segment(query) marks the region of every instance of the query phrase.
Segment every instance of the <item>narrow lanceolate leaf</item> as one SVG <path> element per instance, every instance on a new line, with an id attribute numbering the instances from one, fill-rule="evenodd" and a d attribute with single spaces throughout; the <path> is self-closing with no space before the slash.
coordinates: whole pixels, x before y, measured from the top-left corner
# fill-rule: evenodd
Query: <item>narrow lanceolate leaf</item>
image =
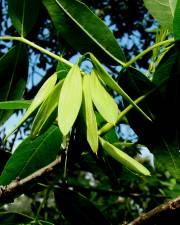
<path id="1" fill-rule="evenodd" d="M 108 142 L 106 141 L 102 138 L 100 138 L 100 142 L 102 146 L 102 147 L 107 153 L 108 154 L 116 160 L 124 165 L 131 170 L 133 170 L 135 172 L 142 174 L 146 176 L 150 176 L 150 174 L 149 170 L 137 161 L 124 152 L 114 146 Z"/>
<path id="2" fill-rule="evenodd" d="M 151 121 L 151 118 L 143 111 L 141 109 L 130 97 L 114 80 L 108 73 L 97 59 L 91 54 L 90 55 L 94 68 L 95 72 L 98 74 L 105 83 L 107 85 L 112 89 L 122 96 L 123 97 L 129 102 L 129 104 L 133 105 L 133 107 L 141 113 L 144 117 L 150 121 Z"/>
<path id="3" fill-rule="evenodd" d="M 154 18 L 158 20 L 158 21 L 161 25 L 161 26 L 166 28 L 170 31 L 174 30 L 173 29 L 173 25 L 174 13 L 177 0 L 144 0 L 145 5 L 150 13 L 151 13 Z"/>
<path id="4" fill-rule="evenodd" d="M 49 95 L 47 99 L 43 102 L 36 115 L 35 119 L 34 119 L 31 131 L 31 138 L 34 138 L 38 136 L 48 129 L 49 127 L 57 117 L 57 111 L 59 99 L 60 92 L 63 82 L 64 81 L 62 81 L 57 84 Z"/>
<path id="5" fill-rule="evenodd" d="M 76 119 L 80 109 L 82 100 L 82 79 L 80 71 L 78 65 L 74 65 L 69 72 L 67 76 L 64 81 L 61 91 L 59 100 L 58 111 L 58 121 L 59 127 L 64 136 L 68 134 L 68 133 L 72 127 Z"/>
<path id="6" fill-rule="evenodd" d="M 18 177 L 21 179 L 31 174 L 37 170 L 47 165 L 53 161 L 56 157 L 59 151 L 59 147 L 61 143 L 62 137 L 57 126 L 52 126 L 48 131 L 34 140 L 31 140 L 30 137 L 26 138 L 17 148 L 6 164 L 2 173 L 0 177 L 0 185 L 8 185 L 11 181 L 16 179 Z"/>
<path id="7" fill-rule="evenodd" d="M 8 11 L 12 21 L 13 25 L 21 36 L 25 36 L 29 33 L 36 21 L 38 16 L 40 3 L 40 0 L 8 0 Z"/>
<path id="8" fill-rule="evenodd" d="M 98 131 L 96 117 L 94 112 L 93 107 L 91 96 L 90 85 L 90 76 L 87 75 L 83 77 L 83 93 L 85 109 L 85 115 L 87 134 L 87 139 L 90 146 L 94 153 L 97 153 L 98 147 Z"/>
<path id="9" fill-rule="evenodd" d="M 180 40 L 180 0 L 177 0 L 177 2 L 175 10 L 173 25 L 173 30 L 174 36 L 176 40 Z"/>
<path id="10" fill-rule="evenodd" d="M 109 28 L 83 3 L 79 1 L 73 0 L 43 0 L 43 3 L 47 9 L 52 19 L 59 34 L 75 49 L 83 53 L 90 51 L 94 53 L 98 57 L 105 61 L 109 64 L 113 63 L 114 64 L 121 64 L 121 61 L 125 61 L 125 58 L 123 52 L 115 38 Z M 79 42 L 79 37 L 82 39 Z M 86 21 L 88 17 L 88 22 Z"/>
<path id="11" fill-rule="evenodd" d="M 28 60 L 27 53 L 26 49 L 24 45 L 20 44 L 15 47 L 12 47 L 5 55 L 0 58 L 0 101 L 10 101 L 17 100 L 21 99 L 25 89 L 27 77 L 28 75 Z M 13 110 L 0 110 L 0 124 L 1 124 L 7 120 L 9 116 L 13 113 Z"/>
<path id="12" fill-rule="evenodd" d="M 114 124 L 116 123 L 118 114 L 118 107 L 114 100 L 105 89 L 98 79 L 98 78 L 94 71 L 93 70 L 90 76 L 90 88 L 93 102 L 99 112 L 106 121 Z"/>
<path id="13" fill-rule="evenodd" d="M 17 100 L 15 101 L 8 101 L 0 102 L 0 109 L 19 109 L 28 108 L 30 105 L 32 101 L 28 100 Z"/>
<path id="14" fill-rule="evenodd" d="M 40 89 L 32 102 L 30 106 L 26 112 L 23 117 L 16 126 L 6 137 L 6 139 L 27 119 L 40 105 L 48 96 L 54 87 L 57 79 L 57 77 L 56 73 L 46 80 L 46 81 Z"/>

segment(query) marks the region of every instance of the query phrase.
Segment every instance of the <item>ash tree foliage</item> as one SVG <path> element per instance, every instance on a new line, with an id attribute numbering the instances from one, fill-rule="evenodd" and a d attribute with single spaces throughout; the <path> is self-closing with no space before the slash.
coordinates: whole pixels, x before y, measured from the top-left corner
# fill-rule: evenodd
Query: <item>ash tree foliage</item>
<path id="1" fill-rule="evenodd" d="M 179 99 L 180 51 L 179 47 L 180 33 L 180 0 L 163 1 L 155 1 L 149 0 L 137 1 L 139 11 L 145 6 L 148 11 L 143 11 L 147 20 L 155 21 L 150 30 L 146 30 L 145 25 L 141 24 L 142 35 L 150 33 L 154 43 L 146 41 L 139 53 L 130 52 L 130 46 L 124 50 L 121 46 L 125 45 L 126 39 L 117 40 L 114 35 L 121 31 L 118 26 L 111 30 L 101 19 L 106 11 L 112 6 L 112 11 L 108 20 L 113 23 L 114 19 L 113 12 L 121 4 L 114 1 L 102 1 L 102 11 L 96 9 L 94 1 L 62 0 L 8 0 L 3 2 L 4 8 L 8 7 L 8 14 L 1 18 L 7 19 L 13 26 L 0 37 L 1 44 L 6 46 L 5 51 L 1 51 L 0 66 L 0 122 L 2 126 L 14 112 L 25 110 L 23 115 L 14 128 L 1 139 L 0 164 L 1 173 L 0 180 L 0 201 L 1 205 L 0 224 L 63 224 L 92 225 L 129 224 L 164 224 L 177 223 L 178 201 L 173 201 L 174 212 L 161 212 L 162 208 L 157 208 L 156 213 L 134 220 L 143 211 L 148 211 L 168 199 L 177 197 L 180 177 L 179 132 Z M 37 86 L 39 90 L 32 92 L 28 99 L 28 68 L 32 69 L 30 63 L 34 57 L 32 51 L 39 55 L 42 68 L 48 73 Z M 31 209 L 25 214 L 7 210 L 6 203 L 11 203 L 22 194 L 26 195 L 31 203 Z M 6 146 L 25 124 L 31 130 L 12 152 L 7 152 Z M 42 29 L 48 25 L 49 36 L 53 39 L 41 39 L 39 35 L 34 35 L 36 26 Z M 138 140 L 122 138 L 121 131 L 122 127 L 127 127 L 137 135 Z M 148 148 L 154 157 L 153 167 L 147 158 L 140 155 L 144 148 Z M 68 60 L 68 50 L 72 56 L 78 50 L 76 61 Z M 123 5 L 129 14 L 128 5 L 135 4 L 124 1 Z M 123 21 L 123 16 L 120 16 L 119 24 Z M 5 20 L 2 29 L 7 25 Z M 126 30 L 122 24 L 122 31 Z"/>

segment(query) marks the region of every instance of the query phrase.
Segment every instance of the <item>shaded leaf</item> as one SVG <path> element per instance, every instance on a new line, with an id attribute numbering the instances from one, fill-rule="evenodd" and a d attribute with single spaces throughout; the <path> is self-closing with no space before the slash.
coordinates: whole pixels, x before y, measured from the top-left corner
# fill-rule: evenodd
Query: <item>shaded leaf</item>
<path id="1" fill-rule="evenodd" d="M 113 90 L 115 91 L 123 97 L 125 98 L 125 100 L 129 102 L 129 104 L 133 105 L 136 110 L 140 112 L 146 119 L 151 121 L 151 120 L 148 115 L 145 114 L 141 109 L 129 96 L 121 87 L 108 73 L 97 59 L 91 54 L 89 54 L 93 64 L 95 72 L 98 74 L 105 83 L 107 85 Z"/>
<path id="2" fill-rule="evenodd" d="M 55 25 L 57 30 L 70 45 L 74 48 L 82 53 L 85 53 L 89 51 L 94 53 L 98 57 L 105 61 L 109 64 L 111 63 L 120 64 L 120 61 L 125 61 L 124 55 L 118 43 L 112 33 L 109 29 L 96 15 L 92 13 L 86 5 L 79 1 L 73 0 L 55 0 L 57 1 L 49 0 L 42 0 L 49 13 Z M 86 22 L 88 17 L 88 23 Z"/>
<path id="3" fill-rule="evenodd" d="M 31 174 L 37 170 L 45 166 L 51 162 L 55 159 L 59 151 L 59 145 L 60 147 L 62 137 L 57 126 L 52 126 L 51 128 L 42 135 L 35 139 L 36 140 L 31 140 L 30 137 L 26 138 L 17 148 L 14 153 L 10 158 L 5 166 L 3 171 L 0 177 L 0 185 L 8 185 L 11 181 L 16 179 L 18 177 L 21 179 Z"/>
<path id="4" fill-rule="evenodd" d="M 150 13 L 151 13 L 154 18 L 158 20 L 158 21 L 161 25 L 161 26 L 166 28 L 170 31 L 174 30 L 173 29 L 173 24 L 174 14 L 176 3 L 177 0 L 144 0 L 145 5 Z"/>
<path id="5" fill-rule="evenodd" d="M 60 92 L 63 82 L 63 80 L 57 84 L 47 98 L 42 104 L 39 109 L 33 122 L 31 132 L 31 138 L 34 138 L 38 136 L 44 132 L 51 126 L 53 122 L 57 117 L 57 113 L 59 98 Z"/>
<path id="6" fill-rule="evenodd" d="M 0 102 L 0 109 L 17 109 L 28 108 L 30 105 L 32 101 L 28 100 L 17 100 L 15 101 L 8 101 Z"/>
<path id="7" fill-rule="evenodd" d="M 104 217 L 101 213 L 87 198 L 82 195 L 77 193 L 77 192 L 66 189 L 61 188 L 57 188 L 55 191 L 55 198 L 58 209 L 62 212 L 65 217 L 70 221 L 72 225 L 110 225 L 110 224 Z"/>
<path id="8" fill-rule="evenodd" d="M 144 166 L 134 159 L 128 155 L 124 152 L 114 146 L 108 142 L 101 138 L 100 137 L 100 142 L 102 146 L 103 149 L 112 157 L 116 160 L 124 165 L 131 170 L 132 170 L 138 173 L 142 174 L 146 176 L 150 176 L 150 174 L 149 170 L 144 167 Z"/>
<path id="9" fill-rule="evenodd" d="M 30 31 L 35 23 L 37 19 L 39 11 L 40 1 L 41 0 L 8 0 L 8 11 L 12 21 L 13 25 L 21 36 L 25 37 Z"/>
<path id="10" fill-rule="evenodd" d="M 59 80 L 60 80 L 64 79 L 67 75 L 69 71 L 71 68 L 71 67 L 66 64 L 65 64 L 60 61 L 59 60 L 56 70 L 57 76 Z"/>
<path id="11" fill-rule="evenodd" d="M 78 65 L 74 65 L 69 72 L 64 81 L 60 94 L 58 109 L 58 121 L 59 127 L 64 136 L 68 134 L 68 133 L 72 127 L 76 119 L 80 109 L 82 100 L 82 79 L 80 71 Z"/>
<path id="12" fill-rule="evenodd" d="M 19 224 L 29 223 L 34 220 L 33 219 L 33 218 L 23 214 L 14 212 L 0 212 L 0 224 L 6 225 Z"/>
<path id="13" fill-rule="evenodd" d="M 24 91 L 28 74 L 28 62 L 27 53 L 26 49 L 24 45 L 21 44 L 11 48 L 5 55 L 0 58 L 0 101 L 9 101 L 21 99 Z M 0 124 L 7 120 L 8 117 L 12 114 L 13 110 L 0 110 Z"/>
<path id="14" fill-rule="evenodd" d="M 11 153 L 7 151 L 3 150 L 0 150 L 0 173 L 1 173 L 5 165 L 10 157 L 11 157 Z"/>
<path id="15" fill-rule="evenodd" d="M 180 0 L 177 0 L 177 4 L 176 5 L 174 17 L 173 24 L 173 30 L 174 36 L 176 40 L 180 40 Z"/>
<path id="16" fill-rule="evenodd" d="M 93 102 L 97 109 L 106 121 L 107 121 L 114 124 L 116 123 L 118 114 L 118 107 L 114 100 L 104 88 L 98 79 L 98 78 L 94 71 L 93 70 L 90 76 L 90 84 L 91 94 Z"/>
<path id="17" fill-rule="evenodd" d="M 57 77 L 56 73 L 47 79 L 38 92 L 32 102 L 28 109 L 22 118 L 16 126 L 6 137 L 6 139 L 21 125 L 22 125 L 27 118 L 31 115 L 48 96 L 54 87 L 57 79 Z"/>
<path id="18" fill-rule="evenodd" d="M 130 95 L 131 95 L 133 99 L 137 99 L 139 96 L 143 96 L 145 95 L 156 87 L 145 75 L 136 69 L 132 67 L 130 67 L 120 73 L 119 78 L 119 82 L 124 90 Z M 129 111 L 127 115 L 126 115 L 130 125 L 138 136 L 139 138 L 139 142 L 145 144 L 149 143 L 150 141 L 149 137 L 151 137 L 151 143 L 152 141 L 152 133 L 154 129 L 154 123 L 150 122 L 139 114 L 136 110 L 133 109 Z M 160 101 L 160 97 L 157 92 L 155 92 L 148 96 L 142 101 L 139 104 L 140 108 L 144 111 L 148 113 L 148 114 L 154 121 L 157 116 L 157 114 L 159 110 L 159 108 L 155 103 L 155 101 Z M 128 105 L 126 101 L 125 104 L 124 102 L 126 108 Z"/>
<path id="19" fill-rule="evenodd" d="M 90 146 L 94 153 L 97 153 L 98 147 L 98 133 L 96 117 L 94 112 L 93 107 L 91 96 L 90 85 L 90 76 L 86 75 L 83 78 L 83 93 L 85 109 L 86 128 L 87 130 L 87 139 Z"/>
<path id="20" fill-rule="evenodd" d="M 31 224 L 32 221 L 33 223 L 34 218 L 24 214 L 15 212 L 0 212 L 0 224 L 6 225 L 19 224 L 17 225 L 27 224 Z M 52 225 L 54 224 L 46 221 L 39 220 L 40 224 L 45 225 Z"/>
<path id="21" fill-rule="evenodd" d="M 163 59 L 158 66 L 154 75 L 153 82 L 157 84 L 158 83 L 163 82 L 161 89 L 161 95 L 162 97 L 161 102 L 156 103 L 160 109 L 158 116 L 156 120 L 156 128 L 155 133 L 158 138 L 153 146 L 152 150 L 155 156 L 156 162 L 155 160 L 156 165 L 166 170 L 170 171 L 172 175 L 179 179 L 180 177 L 180 156 L 179 152 L 180 140 L 180 129 L 179 125 L 180 121 L 179 118 L 180 112 L 179 101 L 180 91 L 179 93 L 180 87 L 180 81 L 179 77 L 180 71 L 180 51 L 178 45 L 176 45 L 165 55 Z"/>

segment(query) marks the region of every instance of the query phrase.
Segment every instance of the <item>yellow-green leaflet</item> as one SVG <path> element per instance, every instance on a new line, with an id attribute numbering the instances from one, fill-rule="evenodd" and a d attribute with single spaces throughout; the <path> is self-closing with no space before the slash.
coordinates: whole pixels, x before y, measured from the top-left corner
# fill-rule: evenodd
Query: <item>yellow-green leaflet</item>
<path id="1" fill-rule="evenodd" d="M 112 157 L 116 160 L 124 165 L 131 170 L 137 172 L 146 176 L 150 176 L 150 174 L 149 170 L 137 161 L 131 157 L 127 154 L 122 151 L 111 144 L 103 139 L 104 138 L 100 138 L 100 142 L 101 144 L 103 149 Z"/>
<path id="2" fill-rule="evenodd" d="M 150 117 L 147 115 L 145 113 L 130 97 L 113 79 L 104 68 L 98 60 L 97 60 L 93 54 L 89 53 L 94 67 L 94 69 L 96 72 L 107 85 L 115 91 L 122 96 L 137 110 L 147 119 L 150 121 L 152 121 Z"/>
<path id="3" fill-rule="evenodd" d="M 90 77 L 89 75 L 85 75 L 83 78 L 83 93 L 85 109 L 86 128 L 87 130 L 87 140 L 90 146 L 94 153 L 97 153 L 98 149 L 98 131 L 96 117 L 94 112 L 93 107 L 91 96 L 90 85 Z"/>
<path id="4" fill-rule="evenodd" d="M 31 138 L 34 138 L 38 136 L 48 129 L 51 124 L 52 126 L 52 122 L 56 119 L 57 115 L 57 110 L 59 99 L 60 92 L 64 79 L 57 84 L 49 95 L 47 99 L 43 102 L 38 111 L 32 125 L 31 134 Z"/>
<path id="5" fill-rule="evenodd" d="M 32 102 L 28 109 L 20 121 L 12 131 L 6 136 L 5 140 L 27 119 L 39 106 L 48 96 L 54 87 L 56 83 L 57 79 L 57 74 L 55 73 L 47 79 L 38 92 Z"/>
<path id="6" fill-rule="evenodd" d="M 58 124 L 61 131 L 64 136 L 68 134 L 68 133 L 72 127 L 76 119 L 80 109 L 82 100 L 82 79 L 80 71 L 78 65 L 74 65 L 69 72 L 64 81 L 60 94 L 58 109 Z"/>
<path id="7" fill-rule="evenodd" d="M 90 76 L 90 86 L 92 99 L 94 104 L 99 112 L 107 122 L 109 122 L 115 124 L 117 120 L 118 112 L 118 107 L 114 100 L 105 89 L 100 82 L 95 72 L 93 70 Z"/>

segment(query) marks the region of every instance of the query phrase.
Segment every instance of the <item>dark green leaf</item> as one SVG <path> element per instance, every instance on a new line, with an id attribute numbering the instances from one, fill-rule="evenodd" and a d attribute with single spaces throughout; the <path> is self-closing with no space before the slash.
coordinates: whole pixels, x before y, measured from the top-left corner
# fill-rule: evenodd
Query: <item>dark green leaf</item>
<path id="1" fill-rule="evenodd" d="M 11 48 L 8 53 L 7 53 L 2 57 L 0 59 L 0 101 L 9 101 L 21 99 L 25 88 L 28 72 L 28 62 L 27 53 L 26 49 L 24 45 L 20 44 L 15 47 Z M 11 110 L 0 110 L 0 124 L 1 124 L 11 115 L 13 111 Z"/>
<path id="2" fill-rule="evenodd" d="M 73 0 L 42 0 L 49 13 L 54 23 L 59 34 L 63 36 L 66 41 L 77 50 L 83 53 L 90 51 L 94 53 L 98 57 L 107 62 L 108 64 L 113 63 L 120 64 L 120 61 L 125 61 L 124 55 L 120 47 L 112 33 L 106 25 L 94 14 L 90 11 L 86 5 L 79 1 Z M 88 17 L 88 22 L 86 21 Z"/>
<path id="3" fill-rule="evenodd" d="M 4 167 L 8 160 L 11 156 L 11 153 L 7 151 L 1 150 L 0 151 L 0 173 L 1 173 Z"/>
<path id="4" fill-rule="evenodd" d="M 17 100 L 15 101 L 8 101 L 0 102 L 0 109 L 17 109 L 28 108 L 30 105 L 32 101 L 28 100 Z"/>
<path id="5" fill-rule="evenodd" d="M 118 81 L 125 92 L 129 94 L 133 99 L 137 99 L 139 96 L 143 96 L 144 95 L 156 87 L 155 86 L 143 73 L 132 67 L 129 67 L 129 68 L 121 72 L 119 77 L 119 81 Z M 145 119 L 142 115 L 137 112 L 137 110 L 132 109 L 127 115 L 128 120 L 130 124 L 139 137 L 140 138 L 139 142 L 145 144 L 150 141 L 149 137 L 152 136 L 153 123 Z M 155 104 L 155 100 L 158 101 L 158 95 L 156 94 L 151 94 L 138 104 L 139 106 L 143 111 L 148 113 L 153 120 L 157 117 L 157 112 L 160 108 Z M 125 106 L 128 106 L 128 103 L 124 102 Z M 147 132 L 147 136 L 145 135 L 145 131 Z"/>
<path id="6" fill-rule="evenodd" d="M 5 225 L 10 225 L 14 224 L 19 225 L 26 225 L 24 224 L 30 225 L 32 221 L 32 224 L 34 224 L 33 222 L 34 218 L 24 214 L 15 212 L 0 212 L 0 224 Z M 46 221 L 39 220 L 39 224 L 44 225 L 52 225 L 54 224 Z"/>
<path id="7" fill-rule="evenodd" d="M 58 154 L 62 136 L 61 135 L 57 126 L 52 126 L 48 131 L 34 140 L 31 140 L 30 137 L 27 138 L 19 145 L 14 153 L 8 161 L 0 177 L 0 185 L 6 185 L 10 183 L 10 182 L 18 177 L 23 178 L 29 175 L 42 167 L 46 166 L 48 164 L 54 160 Z"/>
<path id="8" fill-rule="evenodd" d="M 71 67 L 65 64 L 60 61 L 59 60 L 56 70 L 57 76 L 59 80 L 60 80 L 64 79 L 67 75 L 69 71 L 71 68 Z"/>
<path id="9" fill-rule="evenodd" d="M 55 191 L 55 197 L 57 206 L 59 209 L 67 219 L 68 220 L 70 221 L 72 225 L 110 225 L 110 224 L 104 217 L 101 213 L 87 198 L 82 195 L 77 193 L 78 192 L 71 191 L 67 189 L 57 188 Z"/>
<path id="10" fill-rule="evenodd" d="M 57 113 L 59 98 L 60 92 L 63 82 L 63 80 L 57 84 L 49 95 L 47 99 L 43 102 L 36 115 L 35 119 L 34 119 L 31 131 L 31 138 L 34 138 L 38 136 L 47 130 L 52 124 L 57 117 Z"/>
<path id="11" fill-rule="evenodd" d="M 13 24 L 16 29 L 21 36 L 25 37 L 30 31 L 35 23 L 38 16 L 40 3 L 40 0 L 8 0 L 8 8 L 9 14 L 11 18 Z"/>
<path id="12" fill-rule="evenodd" d="M 161 102 L 156 103 L 160 110 L 159 114 L 156 120 L 156 129 L 154 132 L 159 139 L 153 147 L 153 152 L 156 158 L 156 164 L 170 171 L 176 177 L 180 178 L 180 156 L 179 152 L 180 140 L 180 130 L 179 126 L 180 120 L 179 121 L 180 109 L 179 101 L 180 91 L 180 81 L 179 77 L 180 71 L 180 52 L 178 44 L 172 48 L 164 57 L 158 66 L 154 75 L 153 82 L 157 84 L 162 83 L 161 88 L 161 95 L 162 97 Z"/>
<path id="13" fill-rule="evenodd" d="M 145 5 L 149 11 L 153 16 L 154 18 L 158 20 L 158 21 L 161 25 L 162 26 L 169 29 L 169 31 L 172 31 L 173 29 L 173 21 L 175 8 L 176 4 L 176 0 L 144 0 Z"/>
<path id="14" fill-rule="evenodd" d="M 22 224 L 29 223 L 34 220 L 33 219 L 33 218 L 23 214 L 14 212 L 0 212 L 0 224 L 5 225 L 20 224 L 18 225 Z"/>
<path id="15" fill-rule="evenodd" d="M 179 26 L 180 22 L 180 0 L 177 0 L 175 11 L 175 13 L 173 23 L 173 30 L 174 36 L 176 40 L 180 40 L 180 24 Z"/>

